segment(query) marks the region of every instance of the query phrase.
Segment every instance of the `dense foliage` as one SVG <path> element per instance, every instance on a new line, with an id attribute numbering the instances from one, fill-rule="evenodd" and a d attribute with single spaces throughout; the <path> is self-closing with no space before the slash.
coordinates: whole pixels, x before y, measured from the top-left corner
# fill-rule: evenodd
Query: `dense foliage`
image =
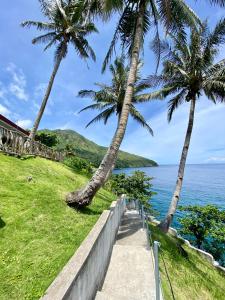
<path id="1" fill-rule="evenodd" d="M 88 175 L 89 176 L 91 175 L 93 171 L 93 166 L 92 168 L 91 162 L 90 164 L 87 160 L 74 156 L 70 156 L 72 157 L 68 157 L 64 160 L 64 164 L 68 166 L 74 170 L 74 171 L 84 175 Z"/>
<path id="2" fill-rule="evenodd" d="M 56 146 L 58 142 L 58 139 L 56 134 L 52 132 L 48 132 L 40 131 L 36 134 L 35 139 L 37 141 L 38 141 L 47 146 L 50 147 Z"/>
<path id="3" fill-rule="evenodd" d="M 126 195 L 129 200 L 138 200 L 148 209 L 152 208 L 151 207 L 149 202 L 154 192 L 151 191 L 152 184 L 151 183 L 152 178 L 147 176 L 144 172 L 139 171 L 135 171 L 132 175 L 129 176 L 124 173 L 116 174 L 112 175 L 110 182 L 112 192 L 113 192 L 117 195 L 127 194 Z"/>
<path id="4" fill-rule="evenodd" d="M 225 265 L 225 211 L 221 210 L 217 207 L 213 205 L 199 206 L 192 206 L 180 207 L 180 210 L 185 211 L 186 215 L 182 218 L 179 219 L 181 226 L 180 233 L 190 240 L 192 244 L 199 248 L 210 252 L 221 264 Z"/>

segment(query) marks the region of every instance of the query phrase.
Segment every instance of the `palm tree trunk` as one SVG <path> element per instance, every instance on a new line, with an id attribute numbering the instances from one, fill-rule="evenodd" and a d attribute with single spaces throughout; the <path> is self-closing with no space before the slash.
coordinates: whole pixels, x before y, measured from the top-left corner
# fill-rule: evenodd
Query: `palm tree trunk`
<path id="1" fill-rule="evenodd" d="M 172 222 L 174 214 L 175 214 L 179 200 L 183 181 L 185 167 L 191 138 L 194 120 L 195 106 L 196 101 L 195 98 L 191 100 L 191 103 L 189 115 L 189 121 L 187 130 L 184 144 L 180 161 L 178 172 L 178 176 L 174 193 L 171 202 L 166 218 L 159 224 L 159 228 L 164 232 L 168 232 L 170 226 Z"/>
<path id="2" fill-rule="evenodd" d="M 145 8 L 145 0 L 142 0 L 140 4 L 138 17 L 137 20 L 133 47 L 132 52 L 129 75 L 128 76 L 127 87 L 126 91 L 122 110 L 118 126 L 115 133 L 111 143 L 98 169 L 93 176 L 84 189 L 74 192 L 68 194 L 66 198 L 66 202 L 70 205 L 83 206 L 89 205 L 96 193 L 101 187 L 104 183 L 107 176 L 113 165 L 116 161 L 117 155 L 125 133 L 129 115 L 132 98 L 134 90 L 134 85 L 136 80 L 139 57 L 142 45 L 143 27 L 143 23 Z"/>
<path id="3" fill-rule="evenodd" d="M 113 171 L 115 167 L 115 163 L 113 163 L 113 164 L 109 171 L 108 170 L 108 175 L 107 173 L 106 177 L 104 181 L 104 184 L 107 183 L 107 182 L 112 174 Z"/>
<path id="4" fill-rule="evenodd" d="M 34 141 L 36 133 L 43 115 L 48 100 L 51 92 L 55 77 L 59 68 L 61 62 L 65 53 L 65 48 L 63 48 L 61 53 L 56 62 L 55 63 L 53 71 L 49 81 L 45 95 L 43 99 L 42 103 L 35 121 L 29 136 L 29 141 L 30 139 L 31 143 Z"/>

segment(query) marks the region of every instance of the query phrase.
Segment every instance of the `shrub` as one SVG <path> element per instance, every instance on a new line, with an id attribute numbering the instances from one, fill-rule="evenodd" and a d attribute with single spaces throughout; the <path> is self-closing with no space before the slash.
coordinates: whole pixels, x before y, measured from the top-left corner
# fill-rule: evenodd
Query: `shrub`
<path id="1" fill-rule="evenodd" d="M 49 147 L 53 147 L 57 145 L 58 141 L 57 135 L 55 133 L 49 132 L 39 131 L 35 137 L 35 140 L 40 142 L 45 145 Z"/>
<path id="2" fill-rule="evenodd" d="M 225 211 L 220 209 L 214 205 L 199 206 L 197 205 L 193 206 L 181 206 L 180 210 L 187 212 L 185 216 L 179 219 L 181 226 L 179 232 L 192 242 L 196 247 L 207 251 L 211 253 L 222 265 L 225 265 L 225 238 L 224 240 L 225 232 Z"/>
<path id="3" fill-rule="evenodd" d="M 147 176 L 144 172 L 139 171 L 135 171 L 132 175 L 129 176 L 124 173 L 112 175 L 110 182 L 112 192 L 113 192 L 117 195 L 126 194 L 129 200 L 139 200 L 145 207 L 146 208 L 152 212 L 150 204 L 150 199 L 154 193 L 151 189 L 152 185 L 151 182 L 152 178 Z"/>

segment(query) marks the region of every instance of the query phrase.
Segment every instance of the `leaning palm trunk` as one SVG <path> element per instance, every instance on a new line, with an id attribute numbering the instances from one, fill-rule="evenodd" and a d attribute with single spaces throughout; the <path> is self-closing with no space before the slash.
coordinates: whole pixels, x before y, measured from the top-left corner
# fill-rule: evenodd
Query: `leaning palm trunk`
<path id="1" fill-rule="evenodd" d="M 180 196 L 183 180 L 186 161 L 190 144 L 191 137 L 193 126 L 194 121 L 195 105 L 196 100 L 192 98 L 191 103 L 189 117 L 189 121 L 187 130 L 184 144 L 180 161 L 178 173 L 178 176 L 174 193 L 171 202 L 166 218 L 162 221 L 159 225 L 162 231 L 167 232 L 172 222 L 174 214 L 175 214 Z"/>
<path id="2" fill-rule="evenodd" d="M 64 47 L 61 52 L 55 63 L 53 71 L 49 81 L 47 89 L 45 95 L 38 113 L 37 117 L 35 121 L 32 129 L 29 136 L 29 140 L 32 142 L 34 141 L 36 133 L 43 115 L 48 100 L 51 92 L 55 77 L 59 68 L 61 62 L 65 54 L 65 47 Z"/>
<path id="3" fill-rule="evenodd" d="M 90 204 L 97 191 L 99 190 L 104 183 L 106 178 L 116 161 L 117 155 L 125 133 L 129 115 L 132 98 L 134 90 L 134 86 L 136 79 L 139 60 L 139 56 L 142 45 L 143 25 L 145 5 L 145 1 L 142 1 L 139 8 L 139 12 L 137 20 L 134 41 L 132 52 L 129 75 L 128 76 L 127 87 L 126 91 L 122 110 L 118 126 L 115 133 L 111 143 L 98 169 L 93 176 L 84 189 L 74 192 L 68 194 L 66 198 L 66 202 L 71 205 L 81 206 L 85 206 Z"/>
<path id="4" fill-rule="evenodd" d="M 108 175 L 107 173 L 106 177 L 104 181 L 104 184 L 106 184 L 112 174 L 113 171 L 115 167 L 115 161 L 114 163 L 108 172 Z"/>

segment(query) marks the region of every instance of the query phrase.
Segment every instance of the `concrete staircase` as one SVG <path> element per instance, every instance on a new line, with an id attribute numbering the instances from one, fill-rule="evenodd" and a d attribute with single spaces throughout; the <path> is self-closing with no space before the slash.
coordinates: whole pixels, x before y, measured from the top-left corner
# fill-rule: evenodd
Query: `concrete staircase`
<path id="1" fill-rule="evenodd" d="M 102 290 L 98 292 L 95 298 L 97 300 L 151 300 L 155 299 L 155 282 L 154 277 L 153 254 L 151 248 L 150 250 L 147 243 L 146 232 L 142 228 L 142 221 L 136 210 L 132 210 L 125 213 L 120 227 L 118 232 L 116 241 L 114 245 L 110 263 L 108 269 L 103 285 Z"/>

